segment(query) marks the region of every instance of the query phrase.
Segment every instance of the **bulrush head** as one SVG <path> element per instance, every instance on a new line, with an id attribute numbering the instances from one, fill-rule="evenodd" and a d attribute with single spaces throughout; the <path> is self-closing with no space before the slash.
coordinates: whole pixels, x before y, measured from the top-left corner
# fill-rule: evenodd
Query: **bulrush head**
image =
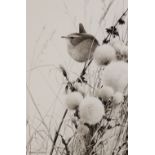
<path id="1" fill-rule="evenodd" d="M 97 46 L 99 45 L 97 40 L 93 35 L 86 33 L 86 32 L 83 25 L 80 22 L 79 27 L 79 33 L 73 33 L 66 36 L 62 36 L 63 39 L 64 37 L 67 41 L 68 51 L 69 54 L 75 61 L 80 62 L 84 62 L 91 58 L 92 58 L 94 52 Z"/>

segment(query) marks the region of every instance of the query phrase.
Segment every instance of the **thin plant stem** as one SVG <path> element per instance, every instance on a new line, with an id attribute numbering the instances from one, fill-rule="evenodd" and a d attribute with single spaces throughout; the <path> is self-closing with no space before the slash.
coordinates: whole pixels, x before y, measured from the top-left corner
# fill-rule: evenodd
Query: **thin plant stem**
<path id="1" fill-rule="evenodd" d="M 63 115 L 62 119 L 56 132 L 54 138 L 52 147 L 50 153 L 50 155 L 52 155 L 57 141 L 59 134 L 60 131 L 63 123 L 68 111 L 68 109 L 66 109 Z"/>

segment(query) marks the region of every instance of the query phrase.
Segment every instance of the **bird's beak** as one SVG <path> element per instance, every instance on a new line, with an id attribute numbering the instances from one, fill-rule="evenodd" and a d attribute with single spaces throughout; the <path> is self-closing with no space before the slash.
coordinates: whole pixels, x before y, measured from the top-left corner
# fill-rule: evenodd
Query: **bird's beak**
<path id="1" fill-rule="evenodd" d="M 68 38 L 70 37 L 66 36 L 61 36 L 61 38 L 69 39 Z"/>

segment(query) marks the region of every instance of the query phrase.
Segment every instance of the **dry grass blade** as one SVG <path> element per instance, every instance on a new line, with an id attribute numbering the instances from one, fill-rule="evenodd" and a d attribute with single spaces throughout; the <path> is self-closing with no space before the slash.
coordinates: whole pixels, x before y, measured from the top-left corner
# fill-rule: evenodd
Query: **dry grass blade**
<path id="1" fill-rule="evenodd" d="M 52 155 L 54 150 L 55 145 L 57 141 L 58 135 L 59 137 L 59 133 L 65 118 L 67 114 L 68 110 L 66 109 L 63 116 L 58 128 L 55 134 L 52 146 L 50 153 L 50 155 Z"/>
<path id="2" fill-rule="evenodd" d="M 48 133 L 50 140 L 53 141 L 52 137 L 49 131 L 49 129 L 45 122 L 43 117 L 37 105 L 33 96 L 29 87 L 28 86 L 27 84 L 27 89 L 30 96 L 32 100 L 32 102 L 39 115 L 41 119 L 42 123 L 46 129 Z"/>

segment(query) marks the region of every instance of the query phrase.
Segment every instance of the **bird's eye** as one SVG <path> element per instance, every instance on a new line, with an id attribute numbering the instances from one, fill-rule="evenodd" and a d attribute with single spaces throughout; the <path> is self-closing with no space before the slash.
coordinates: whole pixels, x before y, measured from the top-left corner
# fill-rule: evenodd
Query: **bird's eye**
<path id="1" fill-rule="evenodd" d="M 70 39 L 74 39 L 74 37 L 70 37 Z"/>

